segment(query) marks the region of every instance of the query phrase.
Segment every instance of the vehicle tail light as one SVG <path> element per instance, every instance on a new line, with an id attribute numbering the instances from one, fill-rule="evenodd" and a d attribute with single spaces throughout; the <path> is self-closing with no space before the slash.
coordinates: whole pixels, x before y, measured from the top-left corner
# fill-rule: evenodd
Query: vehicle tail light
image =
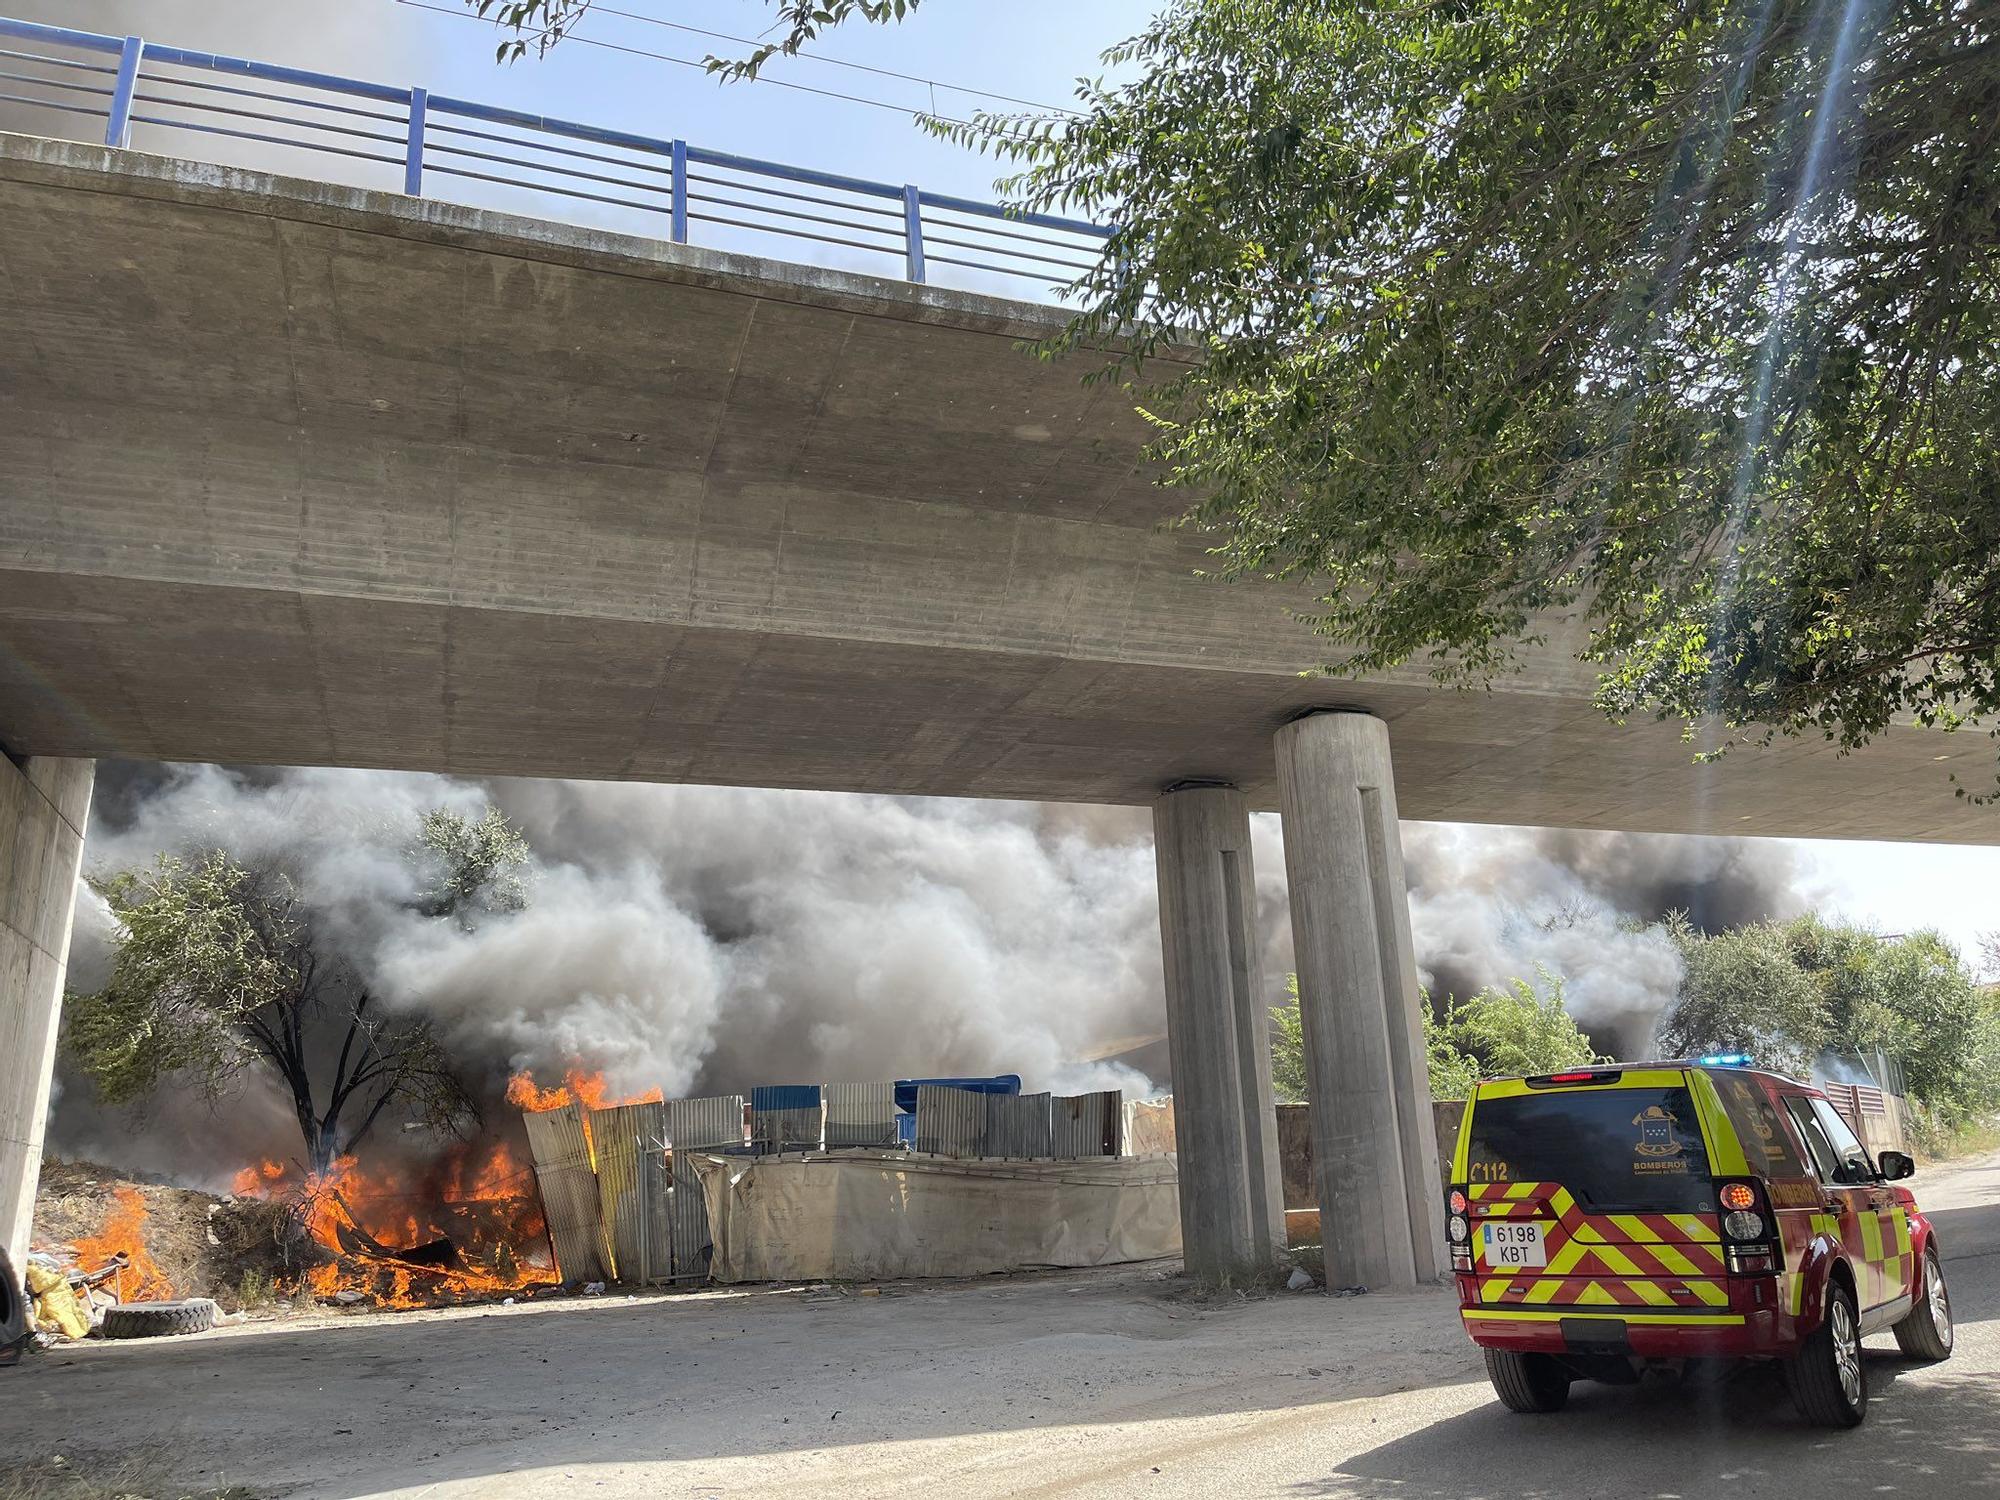
<path id="1" fill-rule="evenodd" d="M 1760 1183 L 1754 1180 L 1726 1180 L 1717 1183 L 1718 1221 L 1724 1244 L 1727 1267 L 1731 1274 L 1760 1276 L 1773 1274 L 1783 1269 L 1783 1254 L 1779 1228 Z"/>
<path id="2" fill-rule="evenodd" d="M 1469 1274 L 1474 1270 L 1469 1215 L 1470 1205 L 1463 1185 L 1453 1185 L 1447 1197 L 1447 1238 L 1453 1272 Z"/>

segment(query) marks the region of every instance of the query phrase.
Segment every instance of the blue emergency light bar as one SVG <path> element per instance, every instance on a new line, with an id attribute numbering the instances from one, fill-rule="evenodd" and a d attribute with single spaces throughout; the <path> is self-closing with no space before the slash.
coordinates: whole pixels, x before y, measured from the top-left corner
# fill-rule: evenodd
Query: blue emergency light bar
<path id="1" fill-rule="evenodd" d="M 1726 1053 L 1701 1056 L 1698 1061 L 1701 1065 L 1719 1067 L 1747 1067 L 1752 1065 L 1753 1059 L 1749 1053 Z"/>

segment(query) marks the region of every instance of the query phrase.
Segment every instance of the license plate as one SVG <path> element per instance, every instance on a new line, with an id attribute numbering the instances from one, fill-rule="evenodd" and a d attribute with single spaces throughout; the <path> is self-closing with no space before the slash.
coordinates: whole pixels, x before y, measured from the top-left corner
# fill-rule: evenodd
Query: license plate
<path id="1" fill-rule="evenodd" d="M 1510 1269 L 1546 1266 L 1545 1223 L 1524 1221 L 1520 1222 L 1488 1222 L 1483 1225 L 1484 1260 L 1489 1267 Z"/>

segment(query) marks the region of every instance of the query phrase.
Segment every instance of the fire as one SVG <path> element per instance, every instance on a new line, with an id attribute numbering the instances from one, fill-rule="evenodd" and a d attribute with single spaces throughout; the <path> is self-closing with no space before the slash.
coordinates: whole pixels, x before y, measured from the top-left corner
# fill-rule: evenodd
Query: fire
<path id="1" fill-rule="evenodd" d="M 339 1158 L 325 1174 L 304 1175 L 282 1164 L 267 1161 L 238 1173 L 237 1185 L 256 1196 L 289 1199 L 322 1259 L 303 1274 L 304 1289 L 320 1300 L 351 1291 L 380 1307 L 424 1307 L 504 1295 L 555 1279 L 545 1226 L 531 1171 L 520 1165 L 505 1142 L 488 1140 L 454 1152 L 430 1166 L 404 1169 L 364 1167 L 353 1156 Z"/>
<path id="2" fill-rule="evenodd" d="M 258 1165 L 247 1167 L 236 1173 L 232 1185 L 232 1192 L 238 1196 L 267 1196 L 266 1189 L 282 1180 L 287 1170 L 285 1164 L 274 1160 L 267 1160 Z"/>
<path id="3" fill-rule="evenodd" d="M 614 1098 L 602 1071 L 587 1073 L 573 1067 L 566 1072 L 562 1086 L 547 1089 L 537 1085 L 531 1073 L 525 1070 L 512 1076 L 506 1092 L 507 1102 L 527 1112 L 542 1112 L 563 1107 L 576 1101 L 593 1110 L 623 1105 L 664 1102 L 663 1091 L 657 1087 L 629 1097 Z"/>
<path id="4" fill-rule="evenodd" d="M 145 1230 L 149 1212 L 142 1192 L 137 1187 L 118 1187 L 99 1233 L 76 1240 L 70 1248 L 80 1270 L 98 1271 L 121 1252 L 128 1256 L 128 1265 L 114 1280 L 113 1286 L 122 1301 L 171 1300 L 175 1294 L 171 1279 L 156 1265 L 147 1248 Z"/>

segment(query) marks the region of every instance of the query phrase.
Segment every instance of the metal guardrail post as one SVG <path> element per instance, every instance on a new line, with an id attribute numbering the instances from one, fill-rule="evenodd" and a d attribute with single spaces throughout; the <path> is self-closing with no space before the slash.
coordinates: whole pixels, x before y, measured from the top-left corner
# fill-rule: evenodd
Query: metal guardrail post
<path id="1" fill-rule="evenodd" d="M 907 279 L 913 283 L 921 284 L 925 282 L 925 262 L 922 235 L 920 189 L 914 185 L 905 185 L 903 192 L 906 244 L 906 265 Z"/>
<path id="2" fill-rule="evenodd" d="M 105 140 L 106 146 L 121 149 L 129 144 L 131 111 L 136 84 L 144 52 L 144 42 L 139 36 L 127 36 L 124 40 L 109 109 Z"/>
<path id="3" fill-rule="evenodd" d="M 425 139 L 428 108 L 428 90 L 414 86 L 410 91 L 404 177 L 404 194 L 414 197 L 422 196 Z"/>
<path id="4" fill-rule="evenodd" d="M 686 141 L 678 138 L 671 141 L 671 238 L 674 243 L 684 244 L 688 243 L 688 150 Z"/>

